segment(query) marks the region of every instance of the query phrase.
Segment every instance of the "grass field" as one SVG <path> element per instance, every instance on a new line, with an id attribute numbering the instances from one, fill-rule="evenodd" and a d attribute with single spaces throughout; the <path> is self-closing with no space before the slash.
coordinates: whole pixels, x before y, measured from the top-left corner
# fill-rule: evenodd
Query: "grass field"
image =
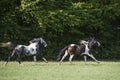
<path id="1" fill-rule="evenodd" d="M 107 61 L 103 61 L 99 64 L 97 64 L 94 62 L 89 61 L 88 64 L 89 65 L 84 65 L 84 62 L 80 61 L 81 62 L 73 62 L 73 66 L 72 64 L 71 66 L 69 62 L 64 62 L 60 65 L 59 66 L 57 62 L 50 62 L 47 64 L 43 62 L 37 62 L 37 63 L 35 66 L 33 62 L 23 62 L 24 66 L 19 66 L 17 62 L 10 62 L 7 66 L 3 66 L 4 62 L 0 62 L 0 80 L 120 80 L 120 62 Z"/>

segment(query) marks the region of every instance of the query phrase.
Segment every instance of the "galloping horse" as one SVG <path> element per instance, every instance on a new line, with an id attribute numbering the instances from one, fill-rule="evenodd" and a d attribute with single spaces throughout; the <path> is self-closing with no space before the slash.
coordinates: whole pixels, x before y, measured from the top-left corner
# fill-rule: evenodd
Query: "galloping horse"
<path id="1" fill-rule="evenodd" d="M 47 44 L 44 40 L 43 38 L 34 38 L 33 40 L 29 41 L 30 43 L 31 44 L 27 46 L 25 45 L 18 45 L 14 46 L 13 43 L 10 42 L 6 43 L 6 46 L 4 42 L 4 47 L 7 46 L 10 48 L 14 49 L 13 50 L 12 54 L 9 56 L 7 61 L 5 65 L 10 61 L 11 57 L 14 57 L 12 56 L 16 53 L 18 56 L 18 61 L 20 65 L 21 63 L 21 55 L 23 54 L 27 56 L 33 56 L 34 62 L 36 62 L 37 61 L 36 56 L 39 55 L 40 55 L 40 56 L 47 64 L 47 60 L 45 59 L 40 51 L 40 47 L 43 45 L 45 48 L 47 45 Z M 12 45 L 13 45 L 13 46 L 12 47 Z"/>
<path id="2" fill-rule="evenodd" d="M 75 44 L 71 44 L 62 49 L 59 53 L 58 58 L 57 60 L 60 61 L 60 65 L 62 62 L 68 54 L 70 55 L 69 60 L 71 64 L 72 62 L 72 58 L 73 58 L 75 54 L 79 54 L 84 55 L 85 64 L 86 64 L 87 58 L 88 55 L 90 57 L 98 63 L 100 62 L 97 60 L 96 59 L 92 54 L 91 52 L 91 48 L 95 45 L 100 46 L 100 43 L 96 40 L 94 39 L 96 38 L 90 38 L 86 40 L 81 40 L 80 44 L 79 45 Z"/>

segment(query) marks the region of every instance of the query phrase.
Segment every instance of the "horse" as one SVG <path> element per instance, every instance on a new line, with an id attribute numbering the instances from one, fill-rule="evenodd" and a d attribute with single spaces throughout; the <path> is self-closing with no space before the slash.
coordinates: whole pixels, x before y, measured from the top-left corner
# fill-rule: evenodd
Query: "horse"
<path id="1" fill-rule="evenodd" d="M 59 53 L 58 56 L 57 61 L 58 59 L 60 65 L 62 62 L 68 54 L 70 55 L 69 60 L 72 65 L 72 60 L 75 54 L 76 55 L 80 55 L 78 54 L 84 55 L 85 64 L 86 64 L 87 58 L 88 55 L 90 57 L 98 63 L 100 62 L 95 58 L 91 52 L 92 47 L 96 45 L 99 46 L 100 46 L 100 42 L 99 42 L 94 38 L 88 38 L 90 39 L 82 40 L 81 39 L 80 44 L 70 44 L 62 49 Z"/>
<path id="2" fill-rule="evenodd" d="M 30 41 L 29 40 L 30 44 L 28 46 L 24 45 L 16 45 L 16 46 L 11 42 L 7 42 L 6 44 L 4 43 L 3 47 L 7 47 L 13 49 L 12 53 L 8 58 L 6 63 L 4 64 L 7 65 L 7 64 L 14 55 L 15 54 L 17 54 L 18 58 L 18 61 L 20 65 L 21 63 L 21 55 L 23 55 L 23 54 L 27 56 L 33 56 L 34 62 L 36 62 L 37 61 L 36 56 L 40 55 L 39 56 L 47 63 L 47 61 L 43 56 L 40 50 L 40 47 L 43 45 L 45 48 L 47 45 L 47 44 L 44 39 L 40 37 L 41 38 L 35 38 Z"/>

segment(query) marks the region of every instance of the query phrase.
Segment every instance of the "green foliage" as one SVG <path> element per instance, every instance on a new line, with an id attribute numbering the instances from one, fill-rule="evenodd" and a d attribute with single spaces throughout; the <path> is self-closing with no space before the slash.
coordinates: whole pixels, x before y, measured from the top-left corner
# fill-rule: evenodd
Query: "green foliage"
<path id="1" fill-rule="evenodd" d="M 119 7 L 120 1 L 118 0 L 111 1 L 109 0 L 88 0 L 90 1 L 84 0 L 35 0 L 1 0 L 0 3 L 0 42 L 12 41 L 18 44 L 25 44 L 27 45 L 29 40 L 36 37 L 43 37 L 47 41 L 48 45 L 47 49 L 42 51 L 46 53 L 47 57 L 51 59 L 55 59 L 56 57 L 56 53 L 57 53 L 65 46 L 71 43 L 78 43 L 80 39 L 86 38 L 92 36 L 96 37 L 102 44 L 102 46 L 98 50 L 100 54 L 95 53 L 97 57 L 102 58 L 119 58 L 118 56 L 120 43 L 119 38 L 120 40 L 120 28 L 119 24 L 120 18 L 120 5 Z M 9 53 L 4 50 L 0 48 L 2 50 L 0 54 Z"/>

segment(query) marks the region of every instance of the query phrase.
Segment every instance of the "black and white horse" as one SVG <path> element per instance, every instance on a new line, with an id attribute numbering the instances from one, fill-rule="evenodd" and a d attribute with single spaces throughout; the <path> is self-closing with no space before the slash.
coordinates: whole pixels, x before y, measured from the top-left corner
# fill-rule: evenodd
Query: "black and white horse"
<path id="1" fill-rule="evenodd" d="M 80 44 L 79 45 L 75 44 L 71 44 L 62 49 L 59 53 L 58 58 L 57 60 L 60 61 L 60 65 L 62 62 L 68 54 L 70 55 L 69 60 L 71 64 L 72 62 L 72 58 L 73 60 L 74 55 L 79 54 L 84 55 L 85 64 L 86 64 L 87 58 L 88 55 L 90 57 L 98 63 L 100 62 L 97 60 L 96 59 L 92 54 L 91 52 L 91 48 L 95 45 L 100 46 L 100 43 L 96 40 L 94 38 L 90 38 L 86 40 L 81 40 Z"/>
<path id="2" fill-rule="evenodd" d="M 33 56 L 34 62 L 36 62 L 37 61 L 36 56 L 40 56 L 47 64 L 47 60 L 45 59 L 40 51 L 40 47 L 43 45 L 45 48 L 47 45 L 47 44 L 43 38 L 34 38 L 33 40 L 29 41 L 30 43 L 28 46 L 24 45 L 16 45 L 16 46 L 12 43 L 11 42 L 7 42 L 6 45 L 4 42 L 4 46 L 2 43 L 3 47 L 7 46 L 8 48 L 12 48 L 13 50 L 11 55 L 9 56 L 7 61 L 5 65 L 10 61 L 11 57 L 13 57 L 14 54 L 17 54 L 18 56 L 18 61 L 20 65 L 21 63 L 21 55 L 23 54 L 27 56 Z"/>

